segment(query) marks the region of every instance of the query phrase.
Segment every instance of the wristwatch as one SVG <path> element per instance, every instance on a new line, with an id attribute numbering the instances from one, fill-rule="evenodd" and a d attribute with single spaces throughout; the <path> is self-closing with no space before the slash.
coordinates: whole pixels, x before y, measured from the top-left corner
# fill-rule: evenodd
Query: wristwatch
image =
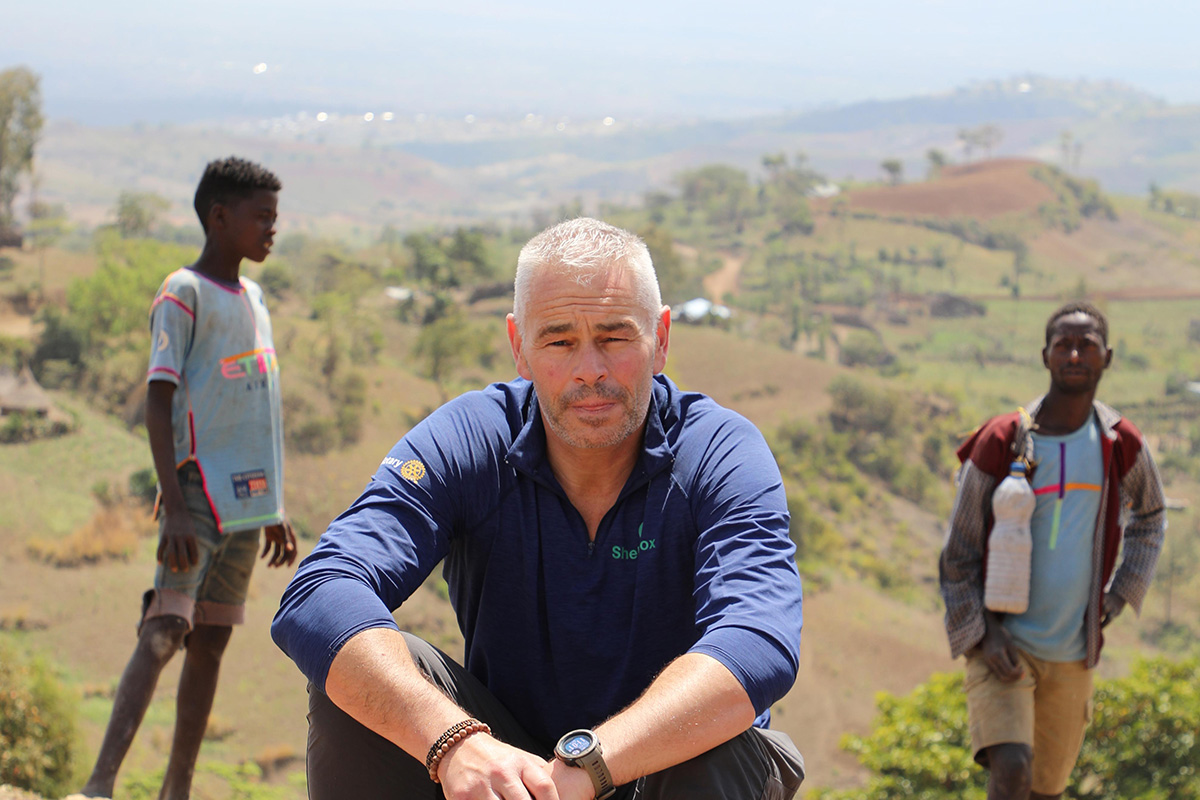
<path id="1" fill-rule="evenodd" d="M 587 772 L 594 786 L 596 800 L 604 800 L 614 794 L 616 790 L 611 774 L 603 758 L 601 746 L 597 737 L 591 730 L 580 729 L 569 732 L 560 739 L 555 748 L 555 756 L 569 766 L 582 768 Z"/>

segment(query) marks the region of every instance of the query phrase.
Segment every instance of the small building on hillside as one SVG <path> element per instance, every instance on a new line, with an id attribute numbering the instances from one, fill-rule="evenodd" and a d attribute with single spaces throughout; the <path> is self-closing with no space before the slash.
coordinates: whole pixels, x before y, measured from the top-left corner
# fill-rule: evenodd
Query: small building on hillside
<path id="1" fill-rule="evenodd" d="M 733 312 L 726 306 L 712 303 L 708 298 L 698 297 L 672 308 L 672 321 L 679 321 L 690 324 L 719 324 L 729 320 Z"/>
<path id="2" fill-rule="evenodd" d="M 28 366 L 23 367 L 18 373 L 5 365 L 0 365 L 0 417 L 19 412 L 31 413 L 43 418 L 50 416 L 54 406 L 49 396 L 36 380 Z"/>
<path id="3" fill-rule="evenodd" d="M 27 442 L 35 439 L 65 435 L 74 428 L 74 422 L 70 416 L 55 406 L 49 395 L 40 385 L 27 366 L 16 372 L 6 365 L 0 365 L 0 444 Z"/>

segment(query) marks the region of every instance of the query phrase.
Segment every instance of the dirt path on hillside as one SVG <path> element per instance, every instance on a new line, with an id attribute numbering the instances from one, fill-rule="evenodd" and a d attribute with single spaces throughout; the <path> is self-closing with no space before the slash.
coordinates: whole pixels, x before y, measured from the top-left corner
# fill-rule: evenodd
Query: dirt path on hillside
<path id="1" fill-rule="evenodd" d="M 723 303 L 726 294 L 736 292 L 741 269 L 746 259 L 727 253 L 718 253 L 723 265 L 720 269 L 704 277 L 703 285 L 707 298 L 715 303 Z M 684 257 L 694 261 L 699 259 L 700 254 L 698 249 L 690 245 L 674 242 L 673 244 L 675 251 Z"/>
<path id="2" fill-rule="evenodd" d="M 715 303 L 723 303 L 725 296 L 736 292 L 741 269 L 746 259 L 727 254 L 720 254 L 723 264 L 720 269 L 706 276 L 702 282 L 709 299 Z"/>

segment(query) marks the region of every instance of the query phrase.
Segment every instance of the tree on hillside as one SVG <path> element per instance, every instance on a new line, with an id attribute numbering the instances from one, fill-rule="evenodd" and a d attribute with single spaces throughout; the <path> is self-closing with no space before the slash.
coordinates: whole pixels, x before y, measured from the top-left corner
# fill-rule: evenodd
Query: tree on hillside
<path id="1" fill-rule="evenodd" d="M 997 126 L 993 124 L 987 124 L 978 128 L 975 133 L 978 144 L 984 148 L 986 158 L 991 160 L 993 149 L 998 146 L 1003 137 L 1003 131 Z"/>
<path id="2" fill-rule="evenodd" d="M 488 259 L 489 253 L 484 234 L 480 231 L 459 227 L 454 231 L 449 245 L 445 248 L 447 256 L 461 268 L 455 271 L 467 273 L 460 277 L 460 282 L 469 283 L 473 281 L 492 277 L 493 271 Z"/>
<path id="3" fill-rule="evenodd" d="M 787 169 L 787 159 L 785 154 L 781 152 L 776 154 L 767 154 L 762 157 L 762 164 L 769 180 L 777 180 L 780 175 Z"/>
<path id="4" fill-rule="evenodd" d="M 898 185 L 902 182 L 903 174 L 903 162 L 898 159 L 893 158 L 884 160 L 881 164 L 881 168 L 887 173 L 890 184 L 894 186 Z"/>
<path id="5" fill-rule="evenodd" d="M 687 276 L 681 256 L 675 249 L 672 234 L 665 228 L 652 224 L 641 229 L 637 232 L 647 246 L 658 277 L 663 303 L 682 302 L 688 298 L 684 296 L 688 289 Z"/>
<path id="6" fill-rule="evenodd" d="M 0 72 L 0 231 L 13 226 L 13 203 L 18 192 L 21 175 L 31 171 L 35 149 L 43 123 L 39 82 L 39 77 L 23 66 Z"/>
<path id="7" fill-rule="evenodd" d="M 1073 150 L 1074 137 L 1071 131 L 1065 130 L 1060 133 L 1060 147 L 1062 162 L 1062 169 L 1069 170 L 1071 166 L 1071 157 Z"/>
<path id="8" fill-rule="evenodd" d="M 148 236 L 162 213 L 168 210 L 171 204 L 168 199 L 152 192 L 139 192 L 124 190 L 119 194 L 114 210 L 117 222 L 117 228 L 123 238 L 144 238 Z"/>
<path id="9" fill-rule="evenodd" d="M 682 173 L 676 179 L 680 186 L 682 198 L 689 211 L 704 211 L 710 224 L 740 223 L 750 211 L 751 187 L 745 172 L 727 165 L 710 165 Z"/>
<path id="10" fill-rule="evenodd" d="M 782 153 L 765 155 L 762 160 L 767 173 L 759 189 L 760 208 L 773 214 L 780 229 L 787 234 L 810 235 L 815 227 L 807 199 L 813 187 L 825 180 L 824 176 L 809 167 L 806 153 L 796 152 L 792 165 L 788 165 L 786 156 Z"/>
<path id="11" fill-rule="evenodd" d="M 973 149 L 977 144 L 977 135 L 975 131 L 971 129 L 963 128 L 957 132 L 957 138 L 963 147 L 964 155 L 964 161 L 970 162 Z"/>
<path id="12" fill-rule="evenodd" d="M 449 263 L 449 259 L 431 234 L 414 232 L 406 236 L 403 242 L 412 254 L 413 277 L 418 281 L 427 283 L 440 288 L 451 288 L 458 285 Z"/>
<path id="13" fill-rule="evenodd" d="M 37 252 L 39 273 L 38 284 L 40 297 L 45 300 L 45 250 L 69 231 L 69 225 L 65 208 L 62 204 L 49 204 L 35 200 L 29 203 L 28 211 L 30 218 L 29 235 L 33 248 Z"/>
<path id="14" fill-rule="evenodd" d="M 436 383 L 442 403 L 450 398 L 449 385 L 452 377 L 460 369 L 472 363 L 487 365 L 494 356 L 487 331 L 469 320 L 459 307 L 455 306 L 447 309 L 443 315 L 423 326 L 413 349 L 413 354 L 418 361 L 420 373 Z"/>
<path id="15" fill-rule="evenodd" d="M 926 155 L 929 162 L 928 178 L 933 179 L 940 177 L 941 172 L 947 163 L 947 159 L 943 151 L 937 148 L 931 148 Z"/>

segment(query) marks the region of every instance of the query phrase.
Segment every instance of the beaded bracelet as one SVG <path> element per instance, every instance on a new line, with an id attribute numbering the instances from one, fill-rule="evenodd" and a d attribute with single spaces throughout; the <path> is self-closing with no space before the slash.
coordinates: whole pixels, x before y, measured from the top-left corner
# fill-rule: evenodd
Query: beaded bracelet
<path id="1" fill-rule="evenodd" d="M 431 747 L 426 758 L 426 766 L 429 771 L 430 779 L 435 783 L 441 783 L 437 773 L 441 759 L 458 743 L 476 733 L 484 733 L 491 734 L 491 729 L 489 725 L 474 718 L 470 718 L 457 723 L 440 736 Z"/>

